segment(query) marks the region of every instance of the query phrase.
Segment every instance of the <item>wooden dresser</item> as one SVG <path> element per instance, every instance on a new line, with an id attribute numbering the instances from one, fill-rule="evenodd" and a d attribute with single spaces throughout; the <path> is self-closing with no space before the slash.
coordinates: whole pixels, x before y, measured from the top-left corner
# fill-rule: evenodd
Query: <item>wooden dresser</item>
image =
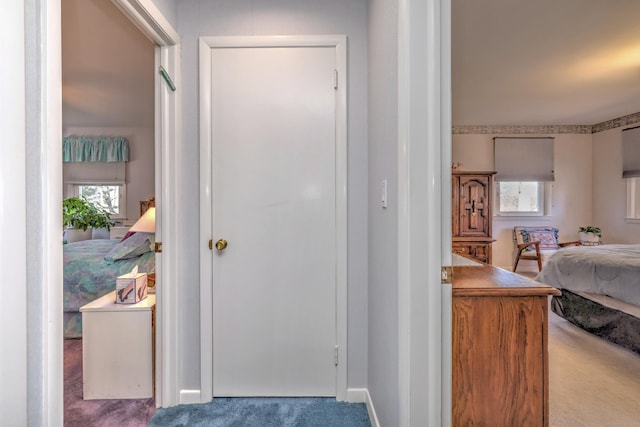
<path id="1" fill-rule="evenodd" d="M 453 292 L 453 385 L 452 389 L 453 409 L 453 426 L 549 426 L 548 357 L 548 295 L 561 295 L 556 289 L 493 266 L 454 267 Z"/>
<path id="2" fill-rule="evenodd" d="M 452 175 L 452 249 L 454 253 L 471 257 L 488 264 L 492 262 L 492 219 L 492 184 L 494 172 L 454 171 Z"/>

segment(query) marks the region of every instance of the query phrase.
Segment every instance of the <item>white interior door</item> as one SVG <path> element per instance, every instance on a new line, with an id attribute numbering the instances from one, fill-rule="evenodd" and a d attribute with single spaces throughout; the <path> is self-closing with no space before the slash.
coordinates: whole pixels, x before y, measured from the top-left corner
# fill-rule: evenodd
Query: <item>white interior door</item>
<path id="1" fill-rule="evenodd" d="M 225 239 L 229 246 L 215 252 L 213 266 L 213 396 L 336 396 L 336 368 L 334 360 L 336 341 L 336 206 L 335 163 L 336 101 L 334 87 L 335 47 L 244 47 L 211 49 L 212 228 L 214 240 Z"/>

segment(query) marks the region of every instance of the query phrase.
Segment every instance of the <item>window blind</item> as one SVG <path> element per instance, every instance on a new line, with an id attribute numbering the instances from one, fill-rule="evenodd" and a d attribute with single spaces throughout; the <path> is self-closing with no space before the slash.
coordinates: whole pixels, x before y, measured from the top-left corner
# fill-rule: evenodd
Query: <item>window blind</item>
<path id="1" fill-rule="evenodd" d="M 622 177 L 625 178 L 640 177 L 640 126 L 635 127 L 622 130 L 622 145 L 623 167 Z"/>
<path id="2" fill-rule="evenodd" d="M 125 182 L 126 174 L 126 164 L 123 162 L 101 163 L 77 163 L 65 163 L 63 166 L 63 179 L 65 183 L 121 183 Z"/>
<path id="3" fill-rule="evenodd" d="M 554 137 L 534 137 L 530 138 L 512 137 L 494 137 L 494 165 L 496 172 L 495 181 L 525 181 L 548 182 L 554 181 Z"/>

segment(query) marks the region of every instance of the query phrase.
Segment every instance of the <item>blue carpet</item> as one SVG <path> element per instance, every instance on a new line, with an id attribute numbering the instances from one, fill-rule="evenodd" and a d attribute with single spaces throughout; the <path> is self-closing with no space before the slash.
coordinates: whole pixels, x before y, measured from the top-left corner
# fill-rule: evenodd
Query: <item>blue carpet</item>
<path id="1" fill-rule="evenodd" d="M 215 398 L 212 402 L 204 404 L 181 405 L 157 410 L 148 426 L 157 427 L 208 426 L 215 427 L 371 427 L 366 407 L 363 403 L 351 403 L 339 402 L 334 398 Z"/>

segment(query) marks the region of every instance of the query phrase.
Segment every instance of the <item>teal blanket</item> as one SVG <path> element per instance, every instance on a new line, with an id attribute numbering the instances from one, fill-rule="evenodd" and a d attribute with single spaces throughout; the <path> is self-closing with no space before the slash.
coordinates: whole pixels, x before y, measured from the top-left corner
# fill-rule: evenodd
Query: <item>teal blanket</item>
<path id="1" fill-rule="evenodd" d="M 134 239 L 122 242 L 118 240 L 90 240 L 64 244 L 64 286 L 63 290 L 64 306 L 64 338 L 80 338 L 82 334 L 80 307 L 110 292 L 115 290 L 116 277 L 129 272 L 137 265 L 140 272 L 155 273 L 155 254 L 152 250 L 154 238 L 141 234 L 140 238 Z"/>

